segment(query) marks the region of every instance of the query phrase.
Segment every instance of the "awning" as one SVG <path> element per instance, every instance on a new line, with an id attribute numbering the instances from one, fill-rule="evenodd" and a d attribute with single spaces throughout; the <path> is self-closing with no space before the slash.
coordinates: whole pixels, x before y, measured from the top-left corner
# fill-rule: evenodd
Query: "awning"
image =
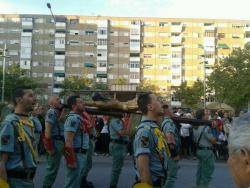
<path id="1" fill-rule="evenodd" d="M 96 77 L 97 75 L 97 78 L 107 78 L 107 74 L 103 74 L 97 73 Z"/>
<path id="2" fill-rule="evenodd" d="M 87 68 L 95 68 L 97 66 L 93 63 L 84 63 L 84 67 Z"/>
<path id="3" fill-rule="evenodd" d="M 226 44 L 219 44 L 218 43 L 217 48 L 225 49 L 229 49 L 229 46 Z"/>

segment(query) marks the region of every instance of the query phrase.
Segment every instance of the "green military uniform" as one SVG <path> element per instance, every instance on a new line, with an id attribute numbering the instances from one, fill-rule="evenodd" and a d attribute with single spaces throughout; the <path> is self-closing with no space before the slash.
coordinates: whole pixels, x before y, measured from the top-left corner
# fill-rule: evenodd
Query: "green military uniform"
<path id="1" fill-rule="evenodd" d="M 168 164 L 169 151 L 167 145 L 165 141 L 165 138 L 158 125 L 157 122 L 149 119 L 145 116 L 143 116 L 141 120 L 141 122 L 137 129 L 133 145 L 135 158 L 138 158 L 140 154 L 141 155 L 148 155 L 149 157 L 149 168 L 151 175 L 151 180 L 153 184 L 153 187 L 162 187 L 164 184 L 166 179 Z M 137 172 L 137 176 L 140 181 L 140 175 L 138 171 Z M 137 163 L 136 166 L 137 168 Z"/>
<path id="2" fill-rule="evenodd" d="M 56 109 L 50 108 L 47 113 L 45 119 L 45 121 L 49 123 L 51 126 L 51 137 L 52 139 L 55 152 L 53 155 L 47 155 L 47 162 L 45 178 L 44 177 L 43 186 L 45 188 L 51 188 L 55 180 L 60 166 L 60 162 L 62 157 L 62 150 L 64 146 L 63 126 L 58 121 L 58 117 Z"/>
<path id="3" fill-rule="evenodd" d="M 198 168 L 196 176 L 196 184 L 198 188 L 207 188 L 212 178 L 212 176 L 214 169 L 214 164 L 215 160 L 214 155 L 212 149 L 212 145 L 210 141 L 213 137 L 210 127 L 206 126 L 201 126 L 196 129 L 194 129 L 194 139 L 198 146 L 197 149 L 197 157 L 199 161 Z M 198 141 L 199 139 L 199 143 L 197 143 Z"/>
<path id="4" fill-rule="evenodd" d="M 164 134 L 168 133 L 172 134 L 174 138 L 175 144 L 172 145 L 173 148 L 170 149 L 171 157 L 168 158 L 168 169 L 167 178 L 166 182 L 164 186 L 166 188 L 173 188 L 174 186 L 174 184 L 177 178 L 178 166 L 178 160 L 174 160 L 173 158 L 178 155 L 178 154 L 180 150 L 181 142 L 179 134 L 175 124 L 173 122 L 169 117 L 165 117 L 162 123 L 162 130 Z"/>
<path id="5" fill-rule="evenodd" d="M 67 133 L 70 132 L 74 133 L 73 143 L 73 147 L 76 158 L 76 168 L 72 168 L 66 165 L 65 181 L 64 188 L 80 188 L 81 186 L 81 174 L 84 169 L 86 165 L 87 156 L 87 152 L 89 145 L 89 138 L 88 134 L 84 132 L 83 127 L 83 121 L 81 116 L 71 111 L 67 117 L 67 118 L 64 125 L 64 135 L 67 140 Z"/>
<path id="6" fill-rule="evenodd" d="M 12 188 L 34 188 L 33 180 L 35 173 L 37 167 L 35 157 L 35 148 L 34 150 L 35 145 L 34 126 L 31 121 L 25 121 L 21 120 L 19 115 L 15 114 L 9 114 L 5 119 L 2 126 L 0 133 L 0 153 L 8 153 L 8 159 L 5 165 L 9 186 Z"/>
<path id="7" fill-rule="evenodd" d="M 82 180 L 81 184 L 86 186 L 84 187 L 93 187 L 92 183 L 87 181 L 87 178 L 88 174 L 92 167 L 92 157 L 94 152 L 95 146 L 95 139 L 94 141 L 96 134 L 95 128 L 93 128 L 92 131 L 93 132 L 89 134 L 89 147 L 87 151 L 87 156 L 86 165 L 85 165 L 81 175 L 82 179 Z M 87 184 L 90 183 L 90 185 Z"/>
<path id="8" fill-rule="evenodd" d="M 110 187 L 112 187 L 112 188 L 117 186 L 119 178 L 123 164 L 126 154 L 127 148 L 127 144 L 129 139 L 128 136 L 123 136 L 119 135 L 119 131 L 123 130 L 124 129 L 124 125 L 121 119 L 112 117 L 109 123 L 109 127 L 110 137 L 111 141 L 109 146 L 109 150 L 111 154 L 112 158 L 112 170 L 111 174 Z"/>

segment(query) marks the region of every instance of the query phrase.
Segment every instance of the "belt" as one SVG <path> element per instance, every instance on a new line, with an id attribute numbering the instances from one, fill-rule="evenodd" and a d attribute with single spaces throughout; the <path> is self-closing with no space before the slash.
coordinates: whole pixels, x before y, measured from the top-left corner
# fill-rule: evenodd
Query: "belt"
<path id="1" fill-rule="evenodd" d="M 80 153 L 85 154 L 87 153 L 87 149 L 79 148 L 74 148 L 74 152 L 76 153 Z"/>
<path id="2" fill-rule="evenodd" d="M 91 135 L 89 135 L 90 140 L 91 139 L 95 139 L 95 136 Z"/>
<path id="3" fill-rule="evenodd" d="M 162 187 L 163 186 L 165 182 L 165 178 L 161 177 L 162 178 L 159 178 L 156 180 L 152 182 L 154 188 L 155 187 Z"/>
<path id="4" fill-rule="evenodd" d="M 52 136 L 52 139 L 56 140 L 60 140 L 64 141 L 64 137 L 60 135 L 56 135 Z"/>
<path id="5" fill-rule="evenodd" d="M 202 147 L 198 146 L 198 149 L 201 150 L 212 150 L 212 147 Z"/>
<path id="6" fill-rule="evenodd" d="M 111 139 L 111 142 L 119 144 L 123 144 L 124 145 L 128 144 L 128 141 L 126 141 L 115 139 Z"/>
<path id="7" fill-rule="evenodd" d="M 35 175 L 36 169 L 24 169 L 22 170 L 8 170 L 7 173 L 7 177 L 9 178 L 13 178 L 22 179 L 31 180 L 33 179 Z"/>

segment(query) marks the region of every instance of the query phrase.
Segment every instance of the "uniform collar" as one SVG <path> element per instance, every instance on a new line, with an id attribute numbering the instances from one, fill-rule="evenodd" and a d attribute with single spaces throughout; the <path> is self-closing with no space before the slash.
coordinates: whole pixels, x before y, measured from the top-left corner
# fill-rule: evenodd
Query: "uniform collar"
<path id="1" fill-rule="evenodd" d="M 75 111 L 71 111 L 70 110 L 69 115 L 75 115 L 81 117 L 79 114 L 74 112 Z"/>
<path id="2" fill-rule="evenodd" d="M 143 124 L 147 122 L 147 124 L 151 127 L 155 127 L 153 128 L 158 127 L 159 127 L 156 121 L 154 120 L 152 120 L 145 116 L 142 116 L 141 123 L 140 127 L 141 126 L 145 126 Z"/>

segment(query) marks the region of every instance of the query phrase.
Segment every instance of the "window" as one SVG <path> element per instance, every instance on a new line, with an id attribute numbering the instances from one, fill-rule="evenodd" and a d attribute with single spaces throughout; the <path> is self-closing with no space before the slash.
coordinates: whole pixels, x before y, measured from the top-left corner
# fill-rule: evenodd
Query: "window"
<path id="1" fill-rule="evenodd" d="M 152 58 L 152 54 L 144 54 L 144 58 Z"/>
<path id="2" fill-rule="evenodd" d="M 166 22 L 159 22 L 159 26 L 162 27 L 164 27 L 168 25 L 168 23 Z"/>
<path id="3" fill-rule="evenodd" d="M 99 29 L 98 32 L 98 34 L 102 35 L 106 35 L 107 34 L 107 30 L 105 29 Z"/>
<path id="4" fill-rule="evenodd" d="M 107 62 L 105 61 L 99 61 L 97 62 L 98 66 L 99 67 L 107 67 Z"/>
<path id="5" fill-rule="evenodd" d="M 136 61 L 130 61 L 130 68 L 140 68 L 140 62 Z"/>
<path id="6" fill-rule="evenodd" d="M 140 57 L 140 53 L 130 53 L 130 57 Z"/>
<path id="7" fill-rule="evenodd" d="M 97 41 L 98 45 L 107 45 L 107 39 L 98 39 Z"/>
<path id="8" fill-rule="evenodd" d="M 86 35 L 90 36 L 95 34 L 95 32 L 90 30 L 86 30 L 85 32 L 85 36 Z"/>
<path id="9" fill-rule="evenodd" d="M 218 39 L 222 39 L 225 38 L 225 33 L 218 33 Z"/>
<path id="10" fill-rule="evenodd" d="M 79 20 L 77 19 L 70 19 L 70 24 L 75 25 L 73 24 L 78 24 L 79 22 Z"/>
<path id="11" fill-rule="evenodd" d="M 213 31 L 205 31 L 204 36 L 205 37 L 215 37 L 215 32 Z"/>
<path id="12" fill-rule="evenodd" d="M 162 59 L 168 59 L 169 57 L 169 55 L 167 54 L 159 54 L 159 58 Z"/>

